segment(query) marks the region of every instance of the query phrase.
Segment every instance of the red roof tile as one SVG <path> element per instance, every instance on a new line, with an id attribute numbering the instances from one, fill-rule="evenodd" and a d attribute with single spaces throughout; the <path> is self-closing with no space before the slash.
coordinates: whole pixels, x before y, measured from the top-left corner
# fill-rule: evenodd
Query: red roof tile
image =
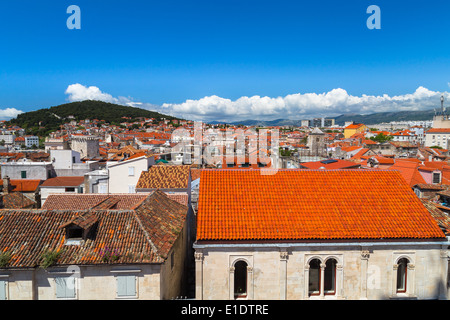
<path id="1" fill-rule="evenodd" d="M 149 194 L 110 194 L 112 195 L 104 194 L 50 194 L 47 198 L 42 207 L 42 209 L 53 210 L 85 210 L 93 208 L 97 206 L 105 208 L 106 203 L 103 203 L 108 200 L 110 206 L 112 201 L 118 200 L 113 207 L 109 206 L 106 208 L 118 209 L 122 210 L 127 209 L 131 209 L 144 200 Z"/>
<path id="2" fill-rule="evenodd" d="M 136 189 L 185 189 L 188 187 L 188 183 L 190 174 L 190 165 L 168 165 L 166 166 L 153 166 L 148 169 L 148 171 L 144 171 L 142 172 L 137 184 Z"/>
<path id="3" fill-rule="evenodd" d="M 80 185 L 84 182 L 84 176 L 73 176 L 71 177 L 57 177 L 48 179 L 42 183 L 41 187 L 76 187 Z"/>
<path id="4" fill-rule="evenodd" d="M 150 195 L 137 207 L 133 210 L 0 210 L 0 252 L 10 251 L 13 255 L 7 267 L 21 268 L 38 267 L 46 250 L 58 250 L 62 253 L 58 260 L 56 265 L 72 265 L 155 263 L 161 263 L 165 261 L 173 245 L 180 235 L 185 222 L 187 207 L 169 199 L 163 192 L 157 191 Z M 65 232 L 64 227 L 73 223 L 86 228 L 96 222 L 95 234 L 87 238 L 80 245 L 65 245 Z M 118 261 L 104 261 L 102 253 L 107 249 L 118 252 Z"/>
<path id="5" fill-rule="evenodd" d="M 317 240 L 350 239 L 423 239 L 444 238 L 444 235 L 430 214 L 398 172 L 389 170 L 279 170 L 275 175 L 263 175 L 257 170 L 202 170 L 197 219 L 197 240 L 299 240 L 312 239 Z"/>

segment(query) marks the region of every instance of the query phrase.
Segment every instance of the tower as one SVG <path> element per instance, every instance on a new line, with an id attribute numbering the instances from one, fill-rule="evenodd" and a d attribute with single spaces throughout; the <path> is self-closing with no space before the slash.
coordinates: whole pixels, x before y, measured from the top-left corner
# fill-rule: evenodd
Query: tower
<path id="1" fill-rule="evenodd" d="M 443 94 L 440 99 L 441 103 L 441 109 L 439 113 L 435 111 L 435 115 L 433 118 L 433 128 L 450 128 L 450 122 L 449 115 L 446 114 L 446 111 L 444 105 L 444 103 L 445 99 Z"/>
<path id="2" fill-rule="evenodd" d="M 309 147 L 309 152 L 311 156 L 326 156 L 326 146 L 325 137 L 326 137 L 325 133 L 320 130 L 320 129 L 316 127 L 309 133 L 307 146 Z"/>
<path id="3" fill-rule="evenodd" d="M 94 136 L 72 136 L 71 141 L 71 149 L 80 153 L 81 159 L 85 158 L 89 159 L 96 158 L 100 156 L 99 149 L 99 138 Z"/>

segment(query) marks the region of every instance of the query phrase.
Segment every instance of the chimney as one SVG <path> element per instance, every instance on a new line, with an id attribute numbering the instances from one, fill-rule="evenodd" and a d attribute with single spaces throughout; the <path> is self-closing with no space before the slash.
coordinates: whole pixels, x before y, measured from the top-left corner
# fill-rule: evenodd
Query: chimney
<path id="1" fill-rule="evenodd" d="M 3 193 L 5 194 L 9 194 L 10 188 L 10 178 L 7 176 L 3 178 Z"/>

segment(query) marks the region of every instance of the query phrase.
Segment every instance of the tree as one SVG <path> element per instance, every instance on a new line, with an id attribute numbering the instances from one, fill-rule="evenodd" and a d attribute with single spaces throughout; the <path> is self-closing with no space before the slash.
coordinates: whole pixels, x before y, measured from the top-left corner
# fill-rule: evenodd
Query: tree
<path id="1" fill-rule="evenodd" d="M 394 137 L 387 135 L 382 134 L 384 133 L 379 133 L 377 136 L 369 138 L 373 141 L 381 143 L 387 142 L 392 140 L 393 138 Z"/>

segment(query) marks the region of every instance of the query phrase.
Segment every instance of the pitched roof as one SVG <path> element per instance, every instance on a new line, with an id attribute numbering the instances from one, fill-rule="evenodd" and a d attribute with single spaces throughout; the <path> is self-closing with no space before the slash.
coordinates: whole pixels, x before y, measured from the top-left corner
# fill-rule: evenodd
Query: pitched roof
<path id="1" fill-rule="evenodd" d="M 263 175 L 256 170 L 202 170 L 197 218 L 197 240 L 320 240 L 353 239 L 442 239 L 444 235 L 436 223 L 399 172 L 387 170 L 318 170 L 284 169 L 273 175 Z"/>
<path id="2" fill-rule="evenodd" d="M 357 129 L 365 125 L 363 124 L 351 124 L 346 127 L 343 129 Z"/>
<path id="3" fill-rule="evenodd" d="M 425 180 L 420 173 L 418 169 L 420 165 L 419 163 L 411 161 L 397 159 L 393 165 L 389 167 L 389 170 L 395 170 L 400 172 L 402 176 L 409 185 L 411 187 L 412 187 L 418 184 L 426 184 Z"/>
<path id="4" fill-rule="evenodd" d="M 431 201 L 425 199 L 421 199 L 422 202 L 427 209 L 433 217 L 437 222 L 439 226 L 444 232 L 445 234 L 450 235 L 450 216 L 446 213 L 440 210 L 438 205 L 435 203 Z"/>
<path id="5" fill-rule="evenodd" d="M 12 257 L 8 267 L 36 267 L 40 264 L 43 254 L 48 250 L 59 250 L 61 254 L 56 265 L 86 265 L 112 263 L 122 264 L 145 263 L 163 263 L 183 228 L 188 208 L 168 198 L 163 192 L 156 191 L 151 194 L 137 207 L 133 210 L 0 210 L 0 252 L 12 252 Z M 65 226 L 72 223 L 80 224 L 86 227 L 96 222 L 95 236 L 87 237 L 84 242 L 78 245 L 65 245 Z M 118 254 L 118 260 L 113 262 L 104 262 L 102 254 L 106 250 L 115 250 Z"/>
<path id="6" fill-rule="evenodd" d="M 428 133 L 450 133 L 450 128 L 432 128 L 425 132 Z"/>
<path id="7" fill-rule="evenodd" d="M 33 200 L 24 195 L 23 193 L 19 192 L 12 192 L 14 193 L 4 194 L 0 196 L 0 208 L 11 209 L 28 208 L 35 205 L 37 202 Z"/>
<path id="8" fill-rule="evenodd" d="M 76 187 L 80 185 L 84 182 L 84 176 L 76 176 L 66 177 L 62 176 L 64 177 L 57 177 L 48 179 L 42 183 L 41 187 Z"/>
<path id="9" fill-rule="evenodd" d="M 188 184 L 191 166 L 187 165 L 165 165 L 163 166 L 153 166 L 148 169 L 148 171 L 142 171 L 141 175 L 136 186 L 136 189 L 184 189 L 188 187 Z"/>
<path id="10" fill-rule="evenodd" d="M 42 180 L 22 179 L 12 179 L 14 180 L 10 180 L 11 190 L 15 192 L 35 192 L 43 181 Z"/>
<path id="11" fill-rule="evenodd" d="M 300 163 L 301 167 L 303 167 L 307 169 L 319 169 L 322 167 L 326 169 L 338 169 L 355 168 L 359 168 L 360 166 L 361 165 L 351 161 L 338 159 L 330 159 L 329 161 L 325 160 L 326 161 L 319 161 Z"/>
<path id="12" fill-rule="evenodd" d="M 116 209 L 121 210 L 132 209 L 145 199 L 150 194 L 50 194 L 47 198 L 42 207 L 42 209 L 51 210 L 85 210 L 94 208 L 101 209 Z"/>

